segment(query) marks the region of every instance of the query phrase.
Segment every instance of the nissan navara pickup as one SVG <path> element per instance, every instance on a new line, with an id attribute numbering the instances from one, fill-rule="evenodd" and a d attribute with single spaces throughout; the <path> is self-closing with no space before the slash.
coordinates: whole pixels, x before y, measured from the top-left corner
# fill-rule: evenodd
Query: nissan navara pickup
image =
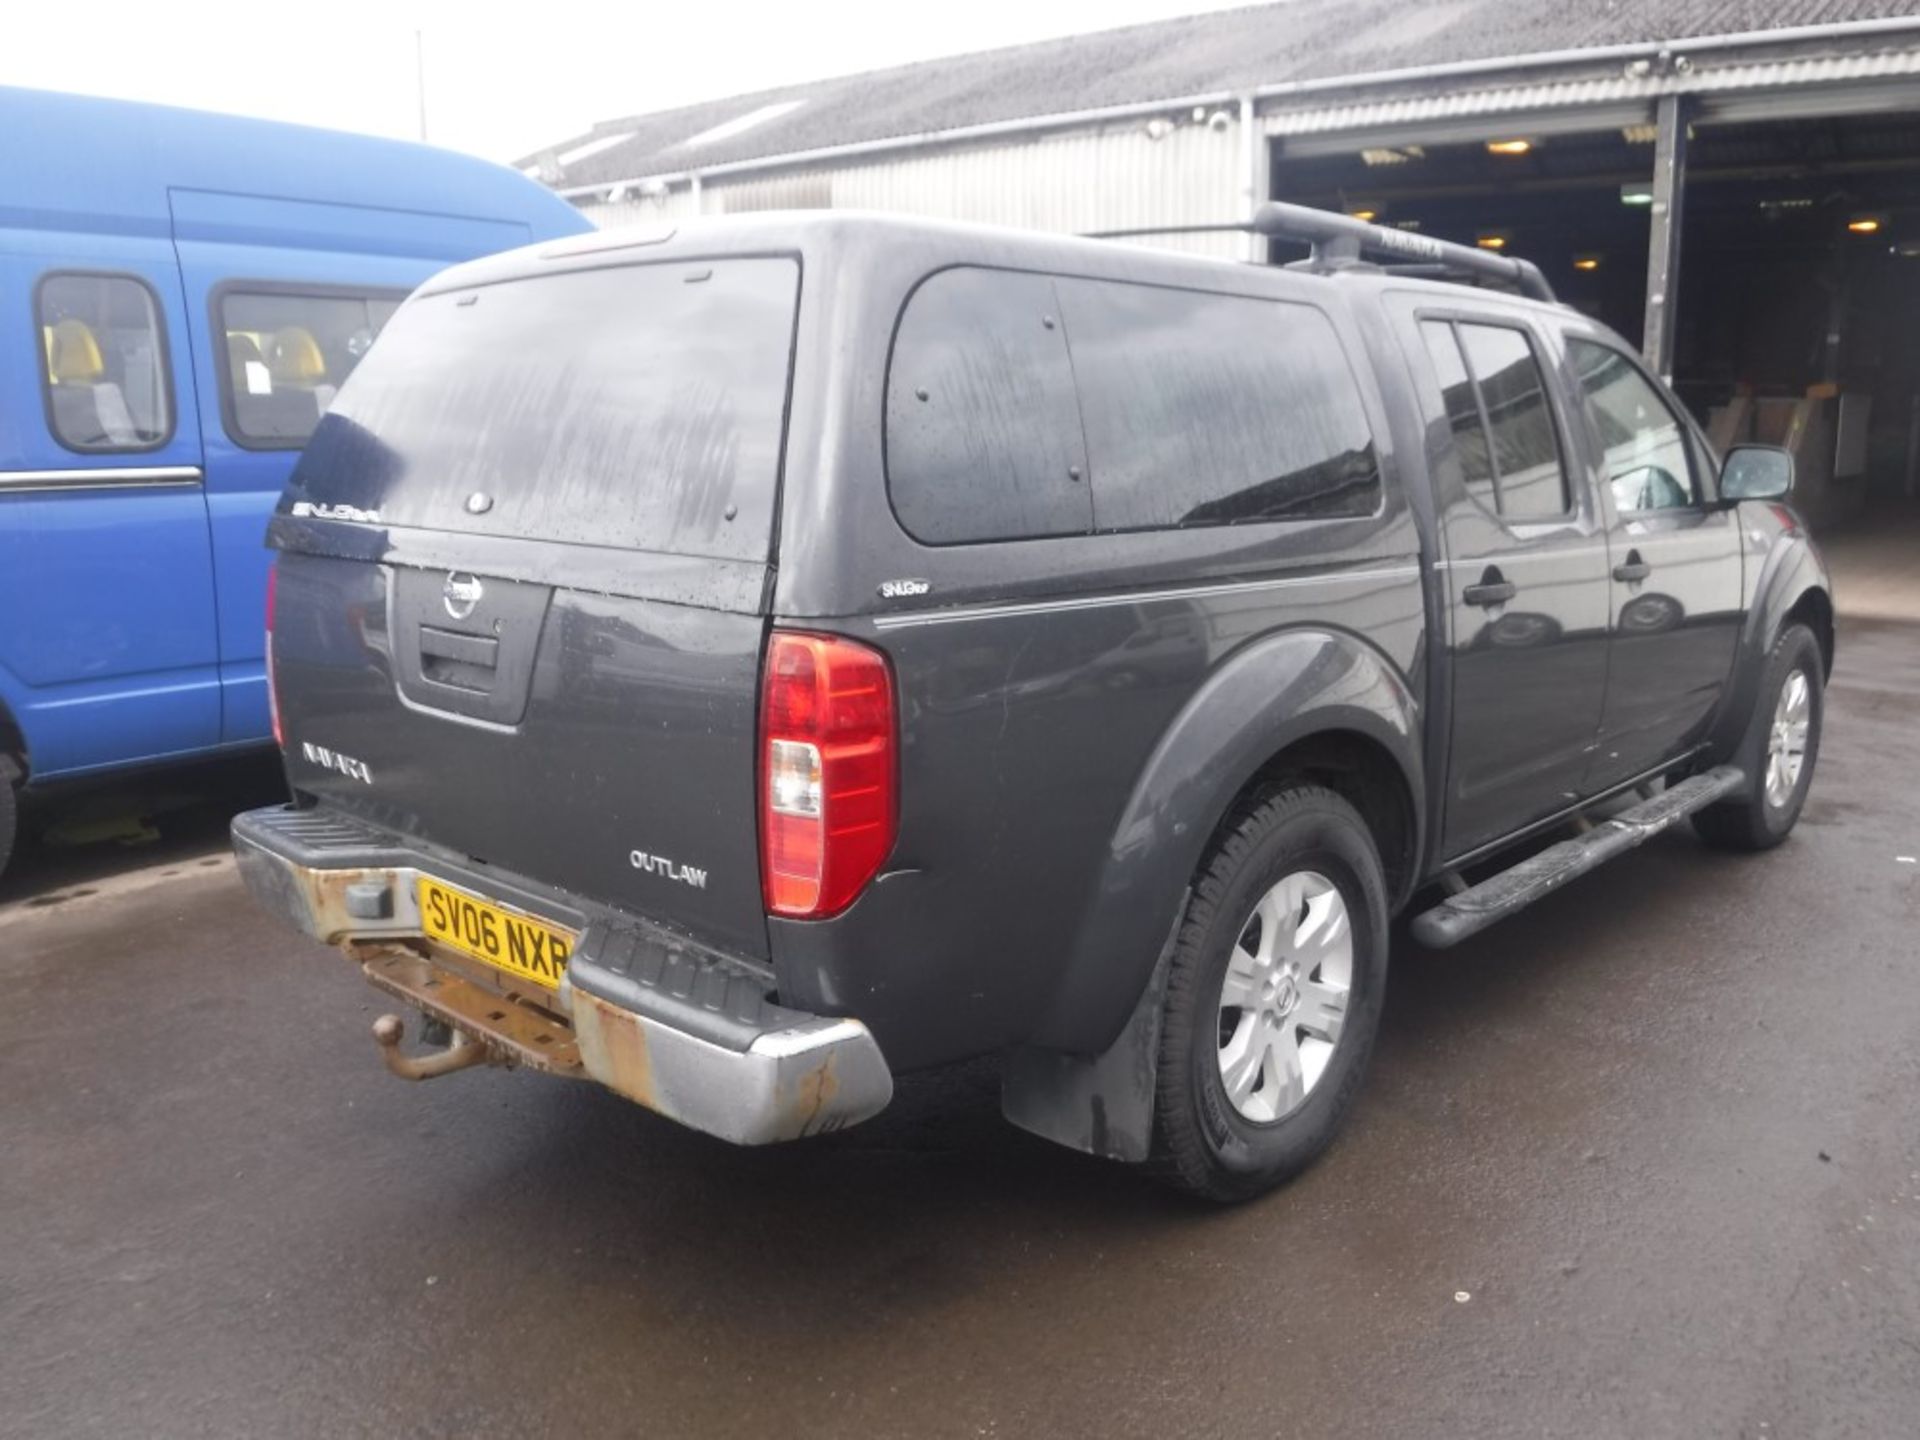
<path id="1" fill-rule="evenodd" d="M 1294 266 L 1243 265 L 1104 241 L 841 213 L 739 217 L 561 241 L 459 266 L 422 285 L 400 308 L 317 428 L 271 523 L 270 687 L 294 802 L 234 822 L 240 866 L 257 898 L 425 1019 L 420 1052 L 393 1015 L 374 1027 L 389 1067 L 417 1079 L 484 1062 L 592 1080 L 695 1129 L 746 1145 L 835 1131 L 882 1110 L 900 1073 L 997 1055 L 1008 1119 L 1067 1146 L 1135 1163 L 1218 1200 L 1258 1194 L 1310 1163 L 1352 1107 L 1381 1016 L 1393 915 L 1426 947 L 1450 945 L 1685 817 L 1707 843 L 1761 851 L 1788 835 L 1810 787 L 1835 639 L 1828 575 L 1788 497 L 1791 455 L 1751 446 L 1721 458 L 1619 335 L 1563 306 L 1528 262 L 1275 203 L 1247 227 L 1311 252 Z"/>

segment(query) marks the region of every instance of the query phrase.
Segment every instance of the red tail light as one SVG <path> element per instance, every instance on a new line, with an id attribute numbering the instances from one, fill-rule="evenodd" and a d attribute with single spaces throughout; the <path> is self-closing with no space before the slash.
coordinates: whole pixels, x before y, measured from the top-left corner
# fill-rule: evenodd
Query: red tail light
<path id="1" fill-rule="evenodd" d="M 760 761 L 763 895 L 770 914 L 822 919 L 846 909 L 873 877 L 893 847 L 897 823 L 897 734 L 892 678 L 885 656 L 867 646 L 837 637 L 776 630 L 769 644 L 762 697 Z"/>
<path id="2" fill-rule="evenodd" d="M 278 566 L 277 560 L 270 564 L 266 583 L 265 602 L 265 620 L 264 667 L 272 735 L 277 746 L 284 748 L 284 738 L 275 682 L 273 652 L 273 636 L 275 621 Z"/>

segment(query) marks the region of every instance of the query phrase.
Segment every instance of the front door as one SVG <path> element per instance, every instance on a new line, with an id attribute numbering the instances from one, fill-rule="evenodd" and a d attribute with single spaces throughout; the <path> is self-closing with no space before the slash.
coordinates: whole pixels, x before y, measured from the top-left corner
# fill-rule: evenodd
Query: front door
<path id="1" fill-rule="evenodd" d="M 1416 364 L 1429 423 L 1429 453 L 1444 544 L 1452 682 L 1451 729 L 1441 853 L 1454 859 L 1574 804 L 1589 760 L 1606 686 L 1606 549 L 1588 487 L 1572 484 L 1562 439 L 1566 424 L 1547 386 L 1535 335 L 1518 319 L 1424 313 L 1417 318 Z"/>
<path id="2" fill-rule="evenodd" d="M 1717 504 L 1707 454 L 1674 402 L 1628 354 L 1598 340 L 1568 336 L 1568 358 L 1584 394 L 1588 447 L 1597 463 L 1607 511 L 1611 629 L 1609 679 L 1600 739 L 1585 785 L 1593 792 L 1618 785 L 1686 752 L 1702 739 L 1730 676 L 1742 613 L 1742 544 L 1736 511 Z"/>

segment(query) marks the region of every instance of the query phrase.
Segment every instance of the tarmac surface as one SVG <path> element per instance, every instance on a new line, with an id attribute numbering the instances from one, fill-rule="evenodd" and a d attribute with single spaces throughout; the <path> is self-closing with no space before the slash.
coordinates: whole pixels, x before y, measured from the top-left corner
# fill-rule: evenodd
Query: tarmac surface
<path id="1" fill-rule="evenodd" d="M 415 1087 L 385 1074 L 367 1028 L 387 1004 L 332 953 L 291 938 L 249 903 L 223 850 L 221 806 L 269 798 L 273 774 L 244 766 L 134 849 L 107 839 L 30 856 L 0 886 L 0 1428 L 9 1437 L 461 1435 L 1912 1436 L 1920 1414 L 1920 629 L 1856 624 L 1844 631 L 1818 775 L 1800 830 L 1771 855 L 1733 858 L 1671 833 L 1444 956 L 1399 936 L 1381 1044 L 1352 1127 L 1315 1170 L 1269 1199 L 1229 1211 L 1191 1204 L 1126 1170 L 1053 1148 L 1002 1123 L 991 1065 L 908 1079 L 882 1118 L 822 1142 L 743 1152 L 695 1135 L 587 1086 L 480 1070 Z"/>

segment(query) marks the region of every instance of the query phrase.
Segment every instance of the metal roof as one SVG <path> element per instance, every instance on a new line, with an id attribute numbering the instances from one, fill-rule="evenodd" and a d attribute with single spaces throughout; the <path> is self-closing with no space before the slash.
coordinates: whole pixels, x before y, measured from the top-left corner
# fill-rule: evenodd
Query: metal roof
<path id="1" fill-rule="evenodd" d="M 1917 0 L 1443 0 L 1415 6 L 1400 0 L 1287 0 L 961 56 L 790 86 L 605 122 L 517 162 L 564 189 L 656 176 L 738 167 L 779 157 L 857 149 L 1033 122 L 1087 118 L 1115 108 L 1208 101 L 1251 92 L 1353 87 L 1547 58 L 1573 65 L 1623 47 L 1657 48 L 1668 43 L 1913 18 Z M 1819 36 L 1784 36 L 1818 52 Z"/>

